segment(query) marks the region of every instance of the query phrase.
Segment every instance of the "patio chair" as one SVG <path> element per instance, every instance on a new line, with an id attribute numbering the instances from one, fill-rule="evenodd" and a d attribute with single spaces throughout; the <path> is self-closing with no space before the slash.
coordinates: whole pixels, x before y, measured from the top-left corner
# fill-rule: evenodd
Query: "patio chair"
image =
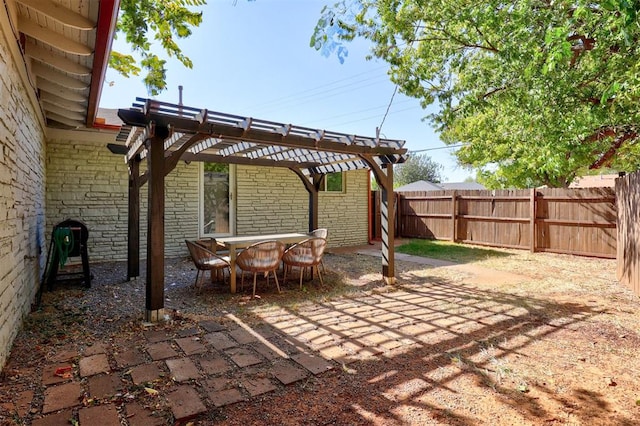
<path id="1" fill-rule="evenodd" d="M 282 260 L 285 265 L 283 282 L 286 284 L 287 268 L 300 267 L 300 287 L 302 290 L 302 279 L 306 268 L 315 268 L 323 286 L 323 279 L 318 266 L 322 261 L 323 254 L 326 247 L 326 239 L 319 237 L 313 237 L 296 244 L 295 244 L 285 251 Z"/>
<path id="2" fill-rule="evenodd" d="M 200 290 L 202 286 L 202 279 L 205 275 L 205 271 L 209 270 L 213 278 L 214 271 L 216 274 L 221 270 L 224 280 L 224 270 L 230 268 L 229 257 L 216 255 L 217 254 L 194 241 L 184 240 L 189 250 L 192 259 L 197 269 L 196 281 L 194 285 Z"/>
<path id="3" fill-rule="evenodd" d="M 309 235 L 313 237 L 318 237 L 323 238 L 326 240 L 328 237 L 328 229 L 326 228 L 319 228 L 310 232 Z M 322 267 L 322 272 L 325 273 L 325 269 L 323 261 L 321 260 L 320 264 Z"/>
<path id="4" fill-rule="evenodd" d="M 253 272 L 253 292 L 252 297 L 255 297 L 257 272 L 264 273 L 268 284 L 268 276 L 269 272 L 273 273 L 279 294 L 281 292 L 276 272 L 279 266 L 286 246 L 281 241 L 270 240 L 256 243 L 243 250 L 236 258 L 236 264 L 241 270 L 241 290 L 244 286 L 244 271 Z"/>

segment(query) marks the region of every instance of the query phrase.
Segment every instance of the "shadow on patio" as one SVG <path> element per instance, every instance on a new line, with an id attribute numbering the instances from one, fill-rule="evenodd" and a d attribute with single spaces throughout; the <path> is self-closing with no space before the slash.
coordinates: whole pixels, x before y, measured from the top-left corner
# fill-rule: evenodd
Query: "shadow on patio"
<path id="1" fill-rule="evenodd" d="M 467 284 L 462 276 L 441 276 L 424 265 L 398 261 L 398 286 L 383 286 L 379 272 L 379 259 L 351 253 L 327 255 L 325 262 L 329 272 L 327 288 L 318 289 L 309 283 L 301 293 L 294 281 L 279 296 L 271 286 L 260 300 L 251 300 L 245 295 L 228 295 L 223 289 L 210 287 L 198 295 L 191 285 L 195 273 L 186 260 L 176 260 L 167 266 L 166 297 L 171 319 L 165 324 L 143 325 L 144 282 L 116 282 L 120 264 L 96 266 L 97 283 L 88 291 L 71 287 L 45 294 L 43 310 L 32 314 L 17 340 L 2 380 L 3 413 L 0 419 L 43 425 L 66 419 L 76 419 L 82 426 L 100 418 L 100 424 L 169 424 L 195 419 L 198 424 L 368 424 L 398 425 L 415 424 L 535 424 L 556 419 L 568 410 L 577 422 L 610 418 L 617 424 L 632 424 L 632 419 L 615 413 L 600 393 L 574 386 L 570 392 L 558 377 L 535 369 L 547 363 L 571 365 L 576 359 L 558 359 L 553 351 L 544 359 L 529 360 L 528 349 L 538 346 L 544 349 L 588 324 L 590 318 L 603 313 L 602 309 L 576 302 L 554 302 L 540 298 L 524 297 Z M 59 368 L 70 367 L 66 374 L 57 374 Z"/>

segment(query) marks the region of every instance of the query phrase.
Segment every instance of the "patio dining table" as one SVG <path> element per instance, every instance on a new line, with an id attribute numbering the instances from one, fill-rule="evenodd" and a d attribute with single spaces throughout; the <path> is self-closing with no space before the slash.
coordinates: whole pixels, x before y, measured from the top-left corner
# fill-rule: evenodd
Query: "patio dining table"
<path id="1" fill-rule="evenodd" d="M 218 237 L 215 239 L 219 244 L 223 245 L 229 250 L 230 266 L 230 289 L 231 293 L 236 293 L 236 260 L 237 250 L 245 248 L 255 243 L 263 241 L 272 240 L 280 241 L 286 244 L 294 244 L 309 238 L 309 234 L 299 233 L 283 233 L 281 234 L 270 234 L 260 235 L 240 236 Z"/>

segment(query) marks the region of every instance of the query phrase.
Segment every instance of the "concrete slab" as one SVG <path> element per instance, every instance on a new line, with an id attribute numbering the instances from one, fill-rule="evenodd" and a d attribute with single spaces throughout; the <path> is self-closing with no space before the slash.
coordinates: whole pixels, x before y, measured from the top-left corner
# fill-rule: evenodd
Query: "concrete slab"
<path id="1" fill-rule="evenodd" d="M 87 357 L 81 358 L 79 362 L 80 377 L 86 377 L 102 373 L 106 373 L 110 371 L 110 367 L 108 359 L 106 354 L 102 353 L 100 354 L 92 355 Z"/>
<path id="2" fill-rule="evenodd" d="M 182 382 L 187 381 L 191 379 L 197 379 L 201 377 L 201 375 L 197 367 L 190 358 L 177 358 L 175 359 L 169 359 L 165 361 L 170 371 L 171 376 L 174 380 L 178 382 Z"/>
<path id="3" fill-rule="evenodd" d="M 174 357 L 178 356 L 177 351 L 172 347 L 170 343 L 166 342 L 159 342 L 148 345 L 146 349 L 152 359 L 156 361 Z"/>
<path id="4" fill-rule="evenodd" d="M 91 426 L 95 425 L 106 426 L 120 426 L 121 424 L 116 406 L 113 403 L 104 405 L 81 408 L 78 412 L 79 422 L 79 426 Z"/>
<path id="5" fill-rule="evenodd" d="M 79 405 L 82 391 L 81 384 L 76 382 L 69 383 L 53 386 L 46 389 L 44 393 L 44 405 L 43 403 L 42 413 L 45 414 L 67 408 L 70 408 Z"/>
<path id="6" fill-rule="evenodd" d="M 180 422 L 194 417 L 205 412 L 207 410 L 199 395 L 193 387 L 186 385 L 182 385 L 176 390 L 167 395 L 168 402 L 176 422 Z"/>

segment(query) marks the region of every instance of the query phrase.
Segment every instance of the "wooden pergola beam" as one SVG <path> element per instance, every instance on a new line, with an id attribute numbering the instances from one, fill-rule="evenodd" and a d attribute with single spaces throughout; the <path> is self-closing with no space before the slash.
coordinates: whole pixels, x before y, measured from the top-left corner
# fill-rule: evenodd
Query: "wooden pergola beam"
<path id="1" fill-rule="evenodd" d="M 294 134 L 283 135 L 265 130 L 251 128 L 247 130 L 230 125 L 226 125 L 210 123 L 200 123 L 192 119 L 176 117 L 153 113 L 147 114 L 139 111 L 129 110 L 119 110 L 118 115 L 126 123 L 133 126 L 143 127 L 154 121 L 158 127 L 172 125 L 175 131 L 187 133 L 201 133 L 209 137 L 247 142 L 254 142 L 260 144 L 267 144 L 278 146 L 307 149 L 336 153 L 353 154 L 396 155 L 402 155 L 406 153 L 406 149 L 349 144 L 325 139 L 316 139 Z"/>

